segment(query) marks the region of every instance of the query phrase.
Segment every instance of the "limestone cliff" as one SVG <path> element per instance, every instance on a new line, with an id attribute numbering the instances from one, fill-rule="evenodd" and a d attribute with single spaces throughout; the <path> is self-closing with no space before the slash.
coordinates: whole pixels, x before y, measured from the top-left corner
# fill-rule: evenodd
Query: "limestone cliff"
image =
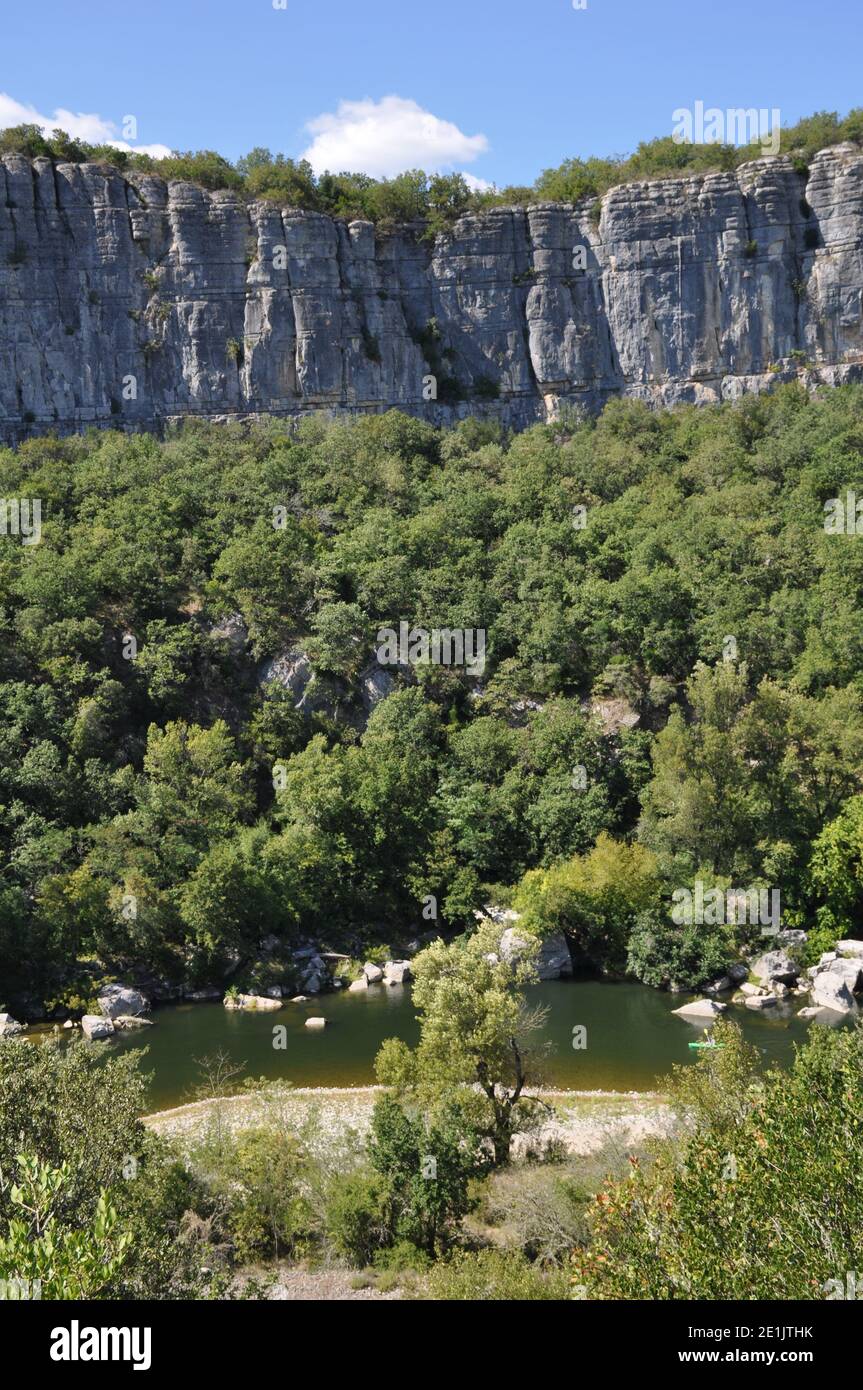
<path id="1" fill-rule="evenodd" d="M 331 409 L 378 411 L 394 406 L 443 421 L 477 409 L 495 413 L 515 425 L 554 417 L 564 403 L 596 410 L 613 393 L 663 403 L 724 400 L 796 374 L 830 383 L 863 378 L 863 155 L 856 145 L 823 150 L 802 174 L 785 158 L 759 160 L 730 173 L 628 184 L 609 191 L 601 205 L 504 207 L 466 218 L 432 243 L 413 227 L 384 235 L 367 222 L 341 224 L 321 215 L 256 203 L 143 174 L 126 176 L 102 166 L 61 164 L 9 155 L 0 162 L 0 440 L 95 423 L 148 427 L 188 414 L 224 417 Z M 423 400 L 423 381 L 436 377 L 438 400 Z"/>

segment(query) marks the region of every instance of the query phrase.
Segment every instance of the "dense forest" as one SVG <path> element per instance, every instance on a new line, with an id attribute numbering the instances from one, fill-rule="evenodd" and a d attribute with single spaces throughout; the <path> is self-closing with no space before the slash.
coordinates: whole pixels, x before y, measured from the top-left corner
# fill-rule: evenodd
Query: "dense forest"
<path id="1" fill-rule="evenodd" d="M 74 1006 L 93 984 L 81 963 L 96 961 L 104 976 L 148 968 L 170 979 L 220 981 L 227 961 L 254 961 L 265 936 L 290 946 L 303 936 L 353 950 L 436 927 L 461 931 L 485 902 L 514 903 L 535 931 L 563 927 L 591 967 L 660 984 L 699 985 L 748 943 L 749 925 L 670 929 L 670 894 L 693 883 L 781 889 L 783 926 L 807 926 L 811 959 L 863 921 L 863 564 L 851 498 L 849 525 L 839 534 L 824 505 L 863 488 L 863 391 L 851 387 L 814 397 L 792 386 L 730 406 L 653 413 L 635 402 L 613 401 L 596 421 L 574 419 L 512 435 L 478 418 L 443 431 L 402 415 L 220 427 L 191 423 L 162 439 L 109 432 L 34 441 L 0 452 L 0 497 L 40 501 L 40 543 L 9 532 L 0 545 L 0 838 L 0 1002 Z M 378 666 L 378 632 L 405 622 L 423 630 L 469 628 L 487 633 L 484 674 L 432 663 Z"/>
<path id="2" fill-rule="evenodd" d="M 532 185 L 483 188 L 472 186 L 462 173 L 431 173 L 413 169 L 386 180 L 348 171 L 315 173 L 310 164 L 258 146 L 234 163 L 212 150 L 177 152 L 163 159 L 108 145 L 90 145 L 57 128 L 49 137 L 36 125 L 23 125 L 0 130 L 0 153 L 50 158 L 56 161 L 105 163 L 130 173 L 155 173 L 166 179 L 188 180 L 210 189 L 231 190 L 251 200 L 268 200 L 345 219 L 364 218 L 374 221 L 382 230 L 399 223 L 425 220 L 430 237 L 448 228 L 461 215 L 496 206 L 522 205 L 539 201 L 574 202 L 589 198 L 598 200 L 613 186 L 639 180 L 727 171 L 766 153 L 758 139 L 750 144 L 679 142 L 671 135 L 641 142 L 633 155 L 565 159 L 561 165 L 543 170 Z M 863 108 L 855 108 L 842 118 L 835 112 L 820 111 L 786 128 L 779 135 L 779 152 L 792 158 L 802 173 L 817 150 L 845 141 L 863 143 Z"/>

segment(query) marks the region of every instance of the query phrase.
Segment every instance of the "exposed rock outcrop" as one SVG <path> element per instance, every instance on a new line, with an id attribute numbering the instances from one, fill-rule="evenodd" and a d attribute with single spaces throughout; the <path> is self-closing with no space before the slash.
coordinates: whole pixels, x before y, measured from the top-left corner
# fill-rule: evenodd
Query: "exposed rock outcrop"
<path id="1" fill-rule="evenodd" d="M 103 1015 L 108 1019 L 115 1020 L 121 1016 L 137 1016 L 150 1011 L 150 1001 L 137 989 L 119 984 L 113 984 L 105 987 L 98 995 L 98 1003 Z"/>
<path id="2" fill-rule="evenodd" d="M 417 225 L 384 235 L 367 222 L 338 223 L 322 215 L 259 203 L 146 174 L 9 155 L 0 160 L 0 440 L 102 424 L 149 428 L 185 414 L 225 418 L 319 410 L 380 411 L 394 406 L 444 422 L 480 408 L 516 426 L 556 417 L 564 405 L 596 409 L 615 393 L 664 404 L 732 399 L 802 373 L 809 384 L 863 379 L 863 153 L 850 143 L 824 150 L 801 175 L 788 157 L 761 159 L 729 172 L 622 185 L 607 192 L 597 216 L 594 202 L 495 209 L 469 216 L 431 242 Z M 437 378 L 438 399 L 424 399 L 424 377 Z"/>

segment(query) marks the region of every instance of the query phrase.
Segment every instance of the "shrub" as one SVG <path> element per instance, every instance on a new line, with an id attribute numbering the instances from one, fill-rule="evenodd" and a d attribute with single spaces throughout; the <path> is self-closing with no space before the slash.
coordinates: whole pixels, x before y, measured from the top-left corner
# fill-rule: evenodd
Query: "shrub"
<path id="1" fill-rule="evenodd" d="M 220 1163 L 220 1175 L 214 1187 L 228 1206 L 227 1223 L 240 1260 L 300 1254 L 308 1248 L 315 1234 L 314 1218 L 305 1193 L 304 1181 L 307 1162 L 297 1137 L 275 1128 L 246 1132 L 223 1152 Z"/>
<path id="2" fill-rule="evenodd" d="M 567 1274 L 557 1270 L 546 1273 L 519 1253 L 487 1249 L 476 1253 L 457 1252 L 445 1261 L 438 1262 L 429 1273 L 423 1290 L 417 1297 L 445 1301 L 507 1301 L 564 1300 L 573 1297 L 571 1280 Z"/>
<path id="3" fill-rule="evenodd" d="M 333 1182 L 327 1196 L 325 1221 L 327 1234 L 335 1252 L 359 1268 L 371 1264 L 376 1253 L 391 1242 L 392 1236 L 386 1184 L 380 1175 L 366 1171 L 358 1171 L 338 1176 Z"/>
<path id="4" fill-rule="evenodd" d="M 863 1262 L 863 1130 L 859 1118 L 863 1101 L 863 1027 L 852 1031 L 814 1030 L 790 1071 L 769 1072 L 754 1083 L 752 1061 L 739 1045 L 697 1062 L 688 1085 L 700 1087 L 694 1118 L 695 1130 L 677 1150 L 673 1145 L 647 1173 L 636 1163 L 626 1181 L 608 1184 L 595 1201 L 592 1213 L 593 1241 L 590 1250 L 576 1258 L 576 1273 L 593 1297 L 702 1300 L 821 1300 Z M 729 1025 L 721 1039 L 729 1045 L 734 1030 Z M 793 1197 L 789 1196 L 788 1175 L 793 1173 Z"/>

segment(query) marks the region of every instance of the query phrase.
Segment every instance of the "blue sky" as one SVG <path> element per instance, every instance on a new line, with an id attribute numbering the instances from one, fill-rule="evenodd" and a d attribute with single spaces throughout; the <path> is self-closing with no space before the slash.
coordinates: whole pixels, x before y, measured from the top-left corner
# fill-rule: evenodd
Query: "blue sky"
<path id="1" fill-rule="evenodd" d="M 572 0 L 293 0 L 278 10 L 271 0 L 149 0 L 139 5 L 110 0 L 43 0 L 7 8 L 2 23 L 0 126 L 30 117 L 71 127 L 84 138 L 121 137 L 124 117 L 132 115 L 138 124 L 134 145 L 216 149 L 233 159 L 257 144 L 295 156 L 311 150 L 314 162 L 384 173 L 409 165 L 458 169 L 497 184 L 532 182 L 539 170 L 572 155 L 626 153 L 642 139 L 672 132 L 672 112 L 700 100 L 713 107 L 779 107 L 784 125 L 819 108 L 844 111 L 863 102 L 860 55 L 863 0 L 735 0 L 710 5 L 691 0 L 587 0 L 586 10 L 574 10 Z"/>

